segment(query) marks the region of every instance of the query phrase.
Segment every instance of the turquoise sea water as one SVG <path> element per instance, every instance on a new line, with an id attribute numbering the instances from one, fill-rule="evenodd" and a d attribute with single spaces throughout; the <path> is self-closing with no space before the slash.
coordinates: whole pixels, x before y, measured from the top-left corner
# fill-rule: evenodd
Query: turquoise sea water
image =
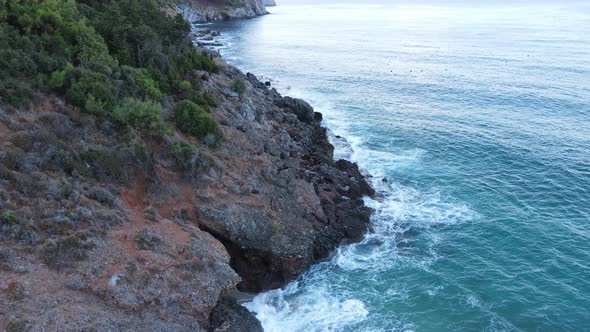
<path id="1" fill-rule="evenodd" d="M 280 92 L 309 100 L 324 116 L 339 156 L 355 160 L 369 175 L 383 198 L 366 202 L 376 209 L 372 229 L 363 242 L 341 247 L 333 258 L 312 268 L 308 273 L 284 288 L 259 295 L 245 307 L 256 312 L 268 331 L 590 331 L 590 5 L 564 1 L 539 3 L 439 2 L 323 3 L 285 0 L 268 16 L 253 20 L 214 25 L 223 32 L 221 54 L 242 69 L 270 79 Z"/>

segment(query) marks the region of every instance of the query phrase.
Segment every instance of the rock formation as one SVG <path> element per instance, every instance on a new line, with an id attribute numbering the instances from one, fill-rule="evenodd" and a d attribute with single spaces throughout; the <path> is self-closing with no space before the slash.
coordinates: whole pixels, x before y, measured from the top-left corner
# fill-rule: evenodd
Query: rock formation
<path id="1" fill-rule="evenodd" d="M 196 23 L 201 23 L 210 21 L 235 19 L 244 18 L 252 18 L 257 16 L 264 15 L 268 13 L 265 7 L 269 1 L 274 3 L 274 0 L 237 0 L 233 1 L 223 0 L 186 0 L 178 8 L 189 22 Z"/>
<path id="2" fill-rule="evenodd" d="M 251 74 L 246 75 L 218 59 L 220 74 L 199 73 L 205 78 L 202 88 L 216 100 L 217 106 L 211 113 L 221 125 L 224 140 L 216 146 L 210 146 L 177 132 L 162 139 L 130 140 L 115 130 L 109 121 L 79 112 L 57 97 L 41 96 L 26 108 L 0 107 L 0 247 L 0 330 L 52 330 L 237 331 L 256 331 L 261 329 L 259 322 L 227 295 L 237 289 L 255 292 L 278 287 L 295 278 L 312 264 L 324 258 L 343 241 L 360 239 L 367 227 L 371 210 L 364 206 L 362 197 L 374 193 L 354 163 L 333 160 L 333 148 L 320 124 L 321 115 L 304 101 L 283 96 L 267 87 Z M 243 82 L 244 89 L 240 94 L 228 89 L 235 82 Z M 196 146 L 196 150 L 178 150 L 184 142 Z"/>

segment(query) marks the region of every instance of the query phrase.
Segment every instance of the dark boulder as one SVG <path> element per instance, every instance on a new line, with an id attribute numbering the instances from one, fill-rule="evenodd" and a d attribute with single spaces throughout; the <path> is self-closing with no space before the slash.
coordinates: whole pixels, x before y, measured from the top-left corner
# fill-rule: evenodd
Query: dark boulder
<path id="1" fill-rule="evenodd" d="M 210 324 L 209 331 L 214 332 L 262 332 L 263 330 L 260 322 L 245 308 L 239 305 L 234 298 L 227 296 L 223 296 L 211 313 L 210 318 Z"/>
<path id="2" fill-rule="evenodd" d="M 313 123 L 316 118 L 315 113 L 313 108 L 310 104 L 303 100 L 295 98 L 288 97 L 285 97 L 277 99 L 276 104 L 280 107 L 286 109 L 295 114 L 300 121 L 307 123 Z"/>

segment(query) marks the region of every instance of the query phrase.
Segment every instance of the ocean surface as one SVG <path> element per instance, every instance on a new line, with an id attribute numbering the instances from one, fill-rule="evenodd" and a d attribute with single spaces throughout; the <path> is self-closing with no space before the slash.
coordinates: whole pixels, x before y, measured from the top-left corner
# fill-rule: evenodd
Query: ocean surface
<path id="1" fill-rule="evenodd" d="M 219 23 L 206 27 L 222 31 L 220 51 L 230 63 L 271 81 L 281 93 L 306 99 L 323 115 L 339 157 L 356 161 L 384 197 L 365 202 L 376 210 L 371 231 L 361 243 L 343 246 L 330 258 L 284 288 L 261 294 L 244 305 L 256 314 L 267 331 L 590 331 L 590 4 L 566 2 L 444 2 L 338 2 L 278 0 L 280 6 L 269 9 L 273 14 L 253 20 Z"/>

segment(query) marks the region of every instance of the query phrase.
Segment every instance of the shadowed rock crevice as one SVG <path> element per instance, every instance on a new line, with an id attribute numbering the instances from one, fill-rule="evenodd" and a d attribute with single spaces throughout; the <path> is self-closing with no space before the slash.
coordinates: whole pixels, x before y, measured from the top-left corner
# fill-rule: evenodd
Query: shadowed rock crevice
<path id="1" fill-rule="evenodd" d="M 220 300 L 217 306 L 213 310 L 210 317 L 210 324 L 209 331 L 220 332 L 262 332 L 263 330 L 260 322 L 245 308 L 238 304 L 234 298 L 228 296 L 224 296 Z"/>
<path id="2" fill-rule="evenodd" d="M 245 292 L 257 292 L 280 287 L 297 275 L 285 275 L 285 270 L 276 266 L 281 262 L 281 257 L 273 257 L 271 253 L 253 250 L 243 249 L 237 244 L 215 232 L 203 225 L 199 225 L 199 229 L 209 233 L 223 244 L 231 258 L 230 265 L 238 274 L 242 280 L 237 286 L 238 290 Z"/>

